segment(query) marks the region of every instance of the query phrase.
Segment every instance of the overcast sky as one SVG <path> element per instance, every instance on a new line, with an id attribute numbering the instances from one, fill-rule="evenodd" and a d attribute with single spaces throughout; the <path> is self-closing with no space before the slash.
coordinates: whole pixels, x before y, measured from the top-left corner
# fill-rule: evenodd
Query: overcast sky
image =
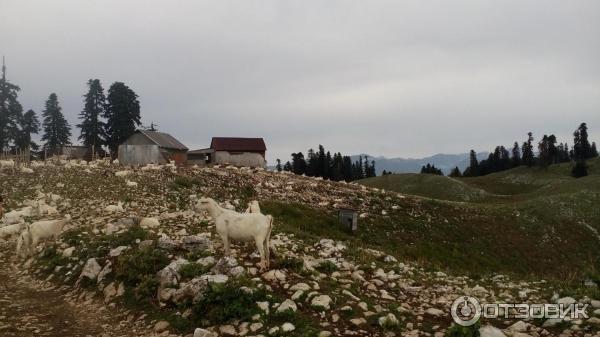
<path id="1" fill-rule="evenodd" d="M 212 136 L 264 137 L 268 147 L 268 160 L 288 158 L 290 153 L 323 144 L 326 148 L 347 154 L 366 153 L 391 157 L 420 157 L 433 154 L 491 150 L 494 145 L 523 141 L 528 130 L 538 137 L 548 132 L 572 143 L 572 132 L 582 120 L 588 123 L 592 140 L 600 141 L 600 1 L 527 1 L 521 0 L 417 1 L 243 1 L 92 1 L 88 0 L 50 1 L 0 0 L 0 54 L 6 55 L 9 80 L 21 87 L 19 98 L 24 108 L 40 113 L 50 92 L 55 92 L 72 127 L 76 124 L 88 78 L 99 78 L 106 90 L 115 81 L 123 81 L 140 96 L 143 124 L 157 123 L 161 131 L 170 133 L 192 149 L 207 147 Z"/>

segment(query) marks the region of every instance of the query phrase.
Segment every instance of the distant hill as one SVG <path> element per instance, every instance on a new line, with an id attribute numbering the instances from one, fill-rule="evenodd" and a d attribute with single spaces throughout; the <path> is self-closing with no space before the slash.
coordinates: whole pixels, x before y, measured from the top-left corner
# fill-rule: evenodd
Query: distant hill
<path id="1" fill-rule="evenodd" d="M 423 158 L 387 158 L 382 156 L 376 157 L 367 154 L 355 155 L 351 156 L 353 161 L 358 160 L 359 156 L 367 157 L 371 160 L 375 160 L 377 175 L 381 175 L 383 170 L 390 171 L 396 173 L 419 173 L 422 166 L 429 163 L 441 169 L 445 175 L 449 173 L 451 169 L 457 166 L 462 172 L 469 164 L 469 153 L 463 153 L 461 154 L 438 154 Z M 487 158 L 489 152 L 483 152 L 476 154 L 479 160 Z"/>

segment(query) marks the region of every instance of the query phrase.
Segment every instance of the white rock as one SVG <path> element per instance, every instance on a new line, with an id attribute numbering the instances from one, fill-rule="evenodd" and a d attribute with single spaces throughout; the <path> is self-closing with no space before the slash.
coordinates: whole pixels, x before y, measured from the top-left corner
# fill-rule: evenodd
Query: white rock
<path id="1" fill-rule="evenodd" d="M 117 257 L 121 255 L 121 253 L 129 248 L 128 246 L 120 246 L 115 248 L 111 250 L 110 249 L 109 256 L 112 257 Z"/>
<path id="2" fill-rule="evenodd" d="M 487 326 L 484 326 L 479 329 L 480 337 L 506 337 L 506 336 L 501 330 L 490 325 L 485 325 Z"/>
<path id="3" fill-rule="evenodd" d="M 330 296 L 326 295 L 320 295 L 315 297 L 314 297 L 311 302 L 311 306 L 316 307 L 323 308 L 324 310 L 328 310 L 330 309 L 330 305 L 332 300 Z"/>
<path id="4" fill-rule="evenodd" d="M 281 326 L 281 330 L 284 332 L 290 332 L 295 330 L 295 326 L 291 323 L 287 322 Z"/>
<path id="5" fill-rule="evenodd" d="M 383 327 L 391 327 L 398 326 L 399 324 L 399 322 L 397 318 L 394 314 L 390 313 L 388 315 L 380 317 L 378 320 L 379 325 Z"/>
<path id="6" fill-rule="evenodd" d="M 194 332 L 193 337 L 216 337 L 219 336 L 215 333 L 205 329 L 197 328 Z"/>
<path id="7" fill-rule="evenodd" d="M 229 279 L 230 278 L 226 275 L 219 274 L 217 275 L 202 275 L 201 278 L 205 280 L 209 283 L 213 283 L 220 284 L 227 283 L 227 282 Z"/>
<path id="8" fill-rule="evenodd" d="M 289 299 L 286 299 L 277 309 L 277 311 L 278 313 L 288 311 L 286 310 L 291 310 L 294 312 L 298 311 L 297 310 L 297 306 L 295 302 Z"/>
<path id="9" fill-rule="evenodd" d="M 577 302 L 574 298 L 570 297 L 562 297 L 564 298 L 560 298 L 557 300 L 557 304 L 562 304 L 565 306 L 566 306 L 577 303 Z"/>
<path id="10" fill-rule="evenodd" d="M 427 314 L 436 317 L 440 317 L 444 315 L 445 314 L 444 311 L 441 310 L 436 308 L 429 308 L 424 312 Z"/>
<path id="11" fill-rule="evenodd" d="M 263 302 L 256 302 L 257 306 L 264 312 L 268 315 L 269 313 L 269 302 L 265 301 Z"/>
<path id="12" fill-rule="evenodd" d="M 74 251 L 75 251 L 75 247 L 70 247 L 62 251 L 62 256 L 67 258 L 72 256 Z"/>
<path id="13" fill-rule="evenodd" d="M 80 277 L 86 277 L 92 280 L 96 279 L 101 270 L 101 266 L 98 263 L 95 258 L 91 258 L 89 259 L 88 259 L 81 273 Z"/>

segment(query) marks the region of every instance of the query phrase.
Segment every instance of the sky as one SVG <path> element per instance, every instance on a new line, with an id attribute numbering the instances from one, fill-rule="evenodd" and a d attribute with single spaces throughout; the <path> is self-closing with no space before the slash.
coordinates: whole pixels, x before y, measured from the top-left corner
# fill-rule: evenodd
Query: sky
<path id="1" fill-rule="evenodd" d="M 139 95 L 143 125 L 154 123 L 192 149 L 208 147 L 212 136 L 264 137 L 268 148 L 267 157 L 271 165 L 276 157 L 287 161 L 290 154 L 323 144 L 326 149 L 347 154 L 365 153 L 390 157 L 422 157 L 438 153 L 463 153 L 472 148 L 487 152 L 497 145 L 524 141 L 529 130 L 538 138 L 545 133 L 555 133 L 560 141 L 572 142 L 572 133 L 580 122 L 588 122 L 591 140 L 600 140 L 600 1 L 527 0 L 379 1 L 248 0 L 184 1 L 0 0 L 0 53 L 6 57 L 8 79 L 22 88 L 18 98 L 24 107 L 40 113 L 49 94 L 55 91 L 70 125 L 77 125 L 88 78 L 99 78 L 106 90 L 114 81 L 122 81 Z"/>

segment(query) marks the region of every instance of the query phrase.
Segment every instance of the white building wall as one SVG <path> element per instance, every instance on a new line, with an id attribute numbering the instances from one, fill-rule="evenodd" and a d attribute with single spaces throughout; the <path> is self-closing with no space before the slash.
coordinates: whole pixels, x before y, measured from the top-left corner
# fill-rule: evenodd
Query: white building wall
<path id="1" fill-rule="evenodd" d="M 162 164 L 167 163 L 160 151 L 159 147 L 156 145 L 120 145 L 118 151 L 118 155 L 119 163 L 122 165 L 143 166 L 150 163 L 158 164 Z"/>
<path id="2" fill-rule="evenodd" d="M 266 162 L 262 155 L 257 153 L 246 152 L 238 153 L 231 153 L 227 151 L 215 151 L 213 161 L 217 164 L 228 164 L 237 166 L 260 167 L 266 167 Z"/>

